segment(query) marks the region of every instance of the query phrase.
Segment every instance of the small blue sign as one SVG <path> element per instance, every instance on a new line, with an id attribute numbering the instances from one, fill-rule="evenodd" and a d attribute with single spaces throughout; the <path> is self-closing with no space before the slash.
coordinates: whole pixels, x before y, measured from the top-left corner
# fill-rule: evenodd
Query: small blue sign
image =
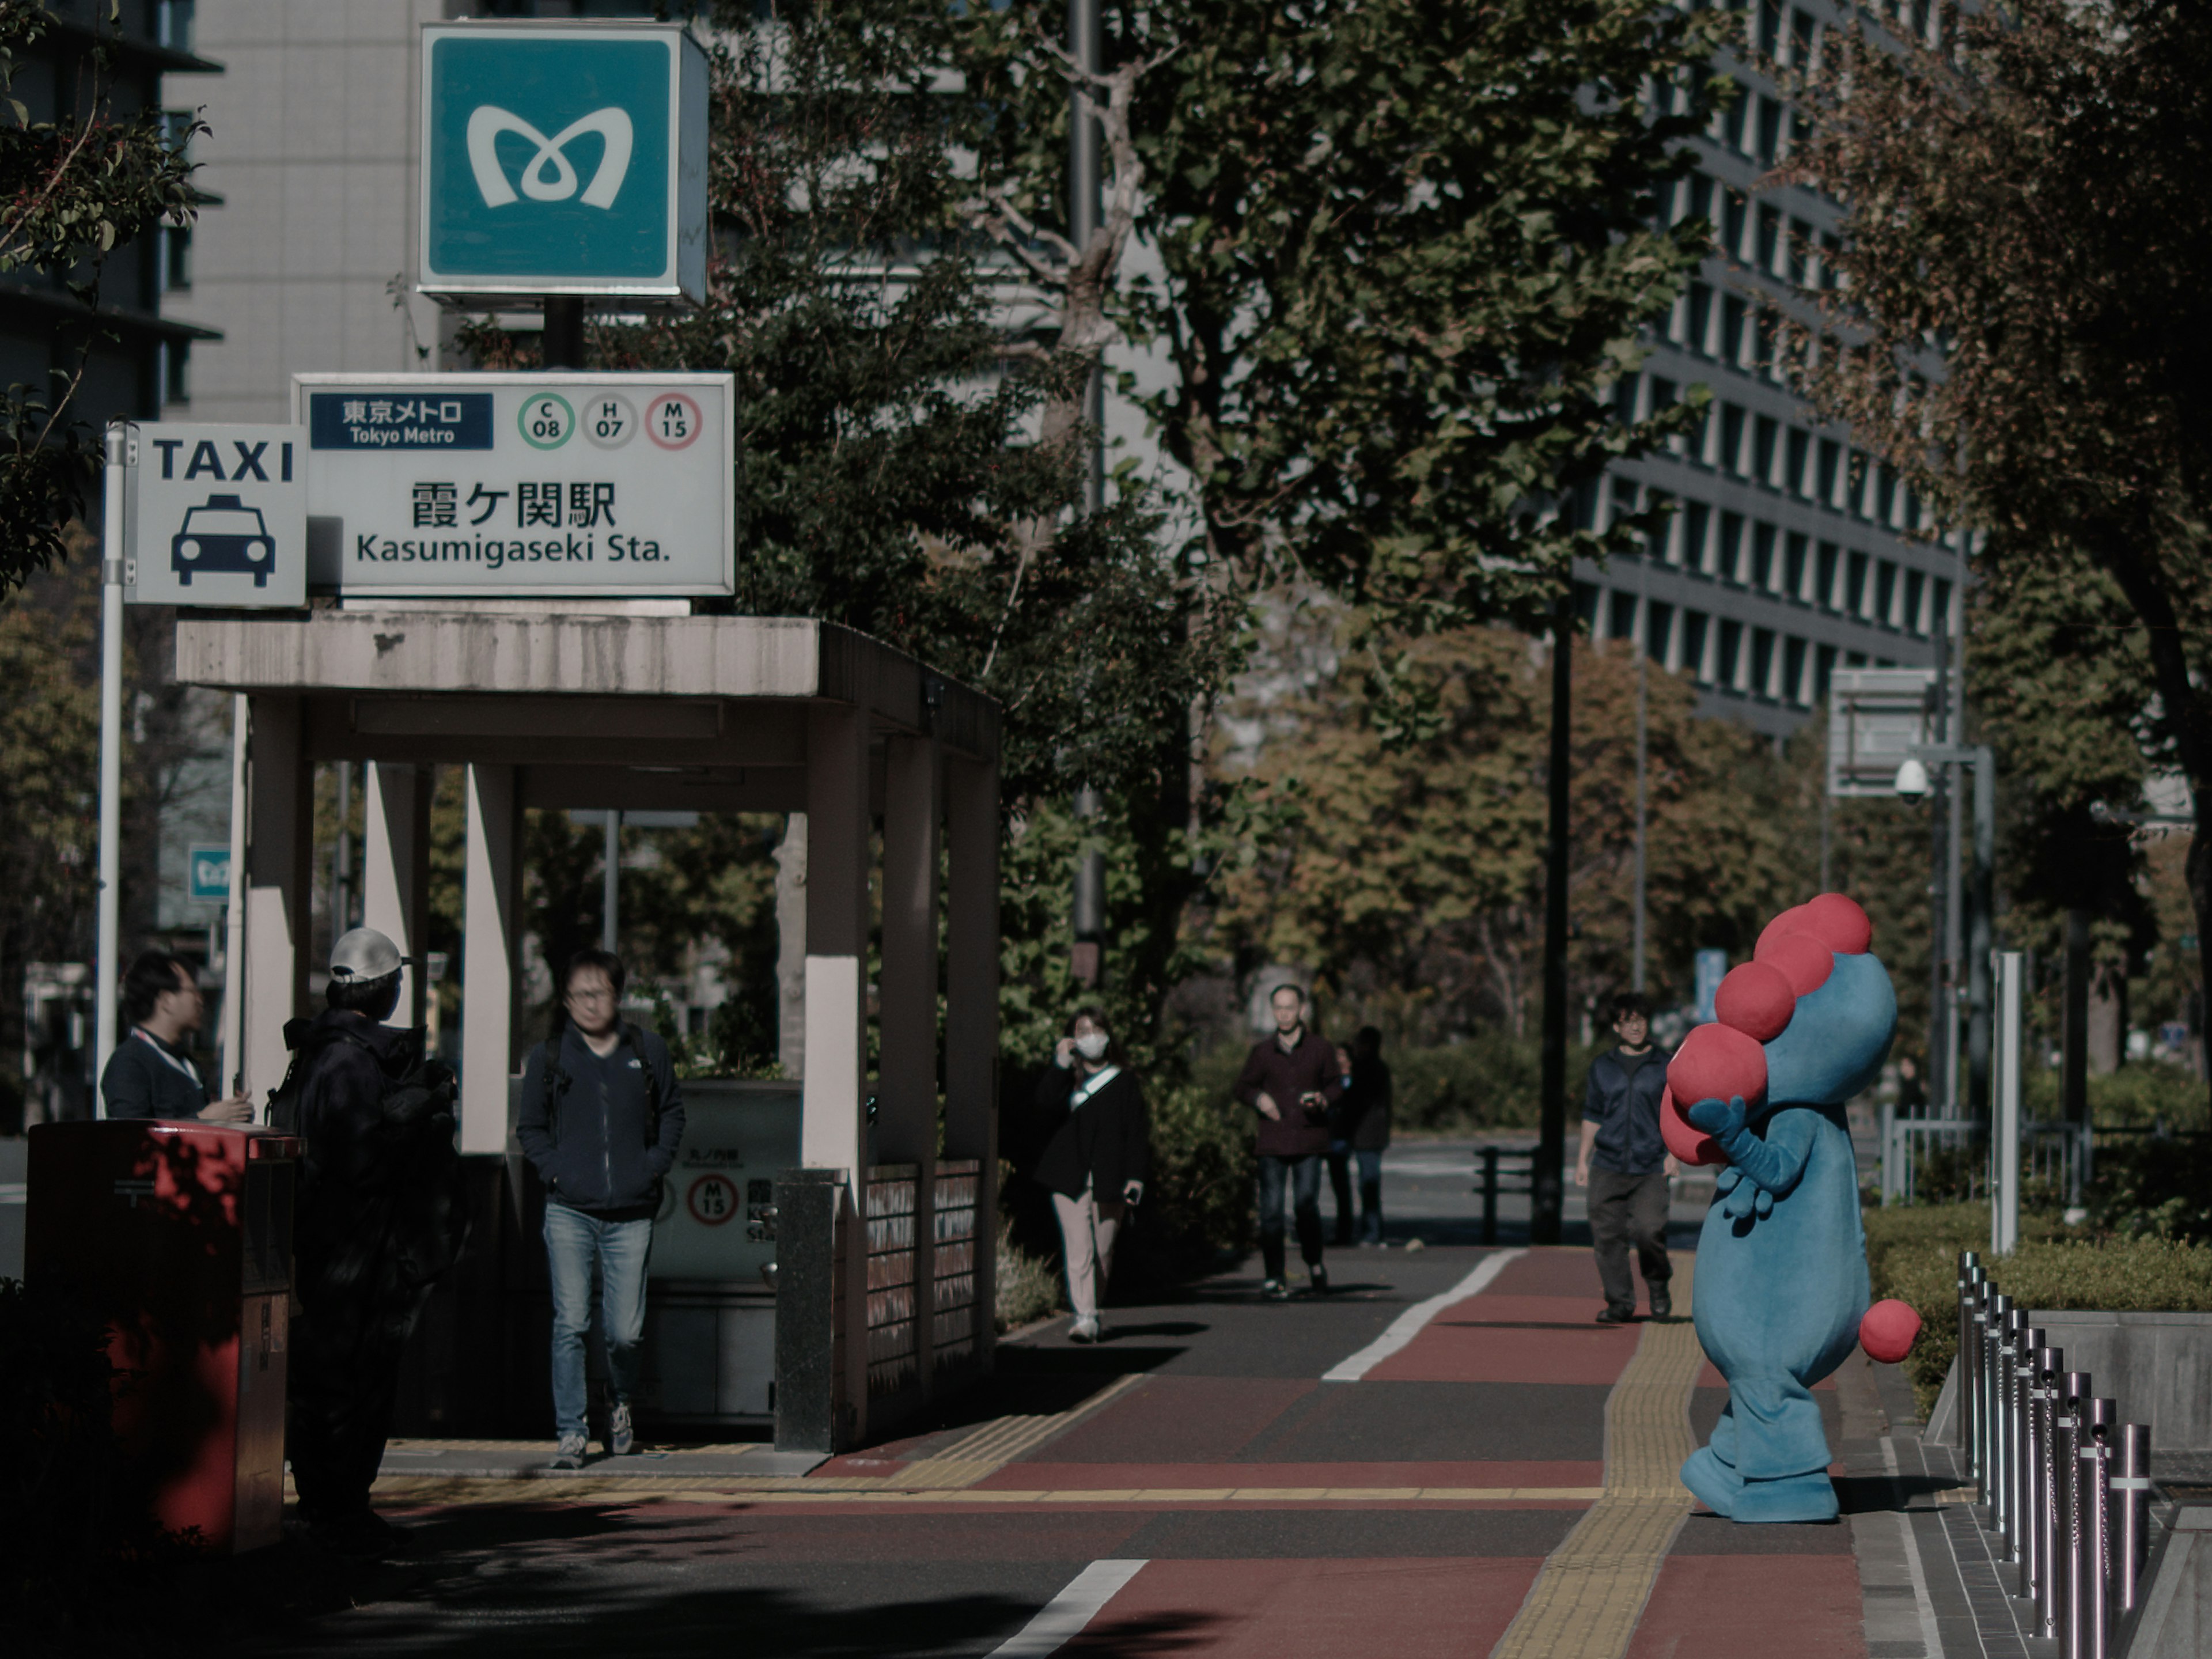
<path id="1" fill-rule="evenodd" d="M 1717 991 L 1728 971 L 1728 957 L 1726 951 L 1717 949 L 1698 950 L 1694 956 L 1694 1018 L 1697 1024 L 1711 1023 L 1717 1018 L 1715 1002 Z"/>
<path id="2" fill-rule="evenodd" d="M 440 391 L 433 395 L 410 396 L 368 389 L 309 394 L 310 447 L 317 450 L 489 450 L 494 447 L 494 401 L 493 394 Z"/>
<path id="3" fill-rule="evenodd" d="M 227 844 L 193 844 L 187 848 L 188 896 L 193 902 L 226 903 L 230 896 L 231 849 Z"/>
<path id="4" fill-rule="evenodd" d="M 441 30 L 426 37 L 423 179 L 425 270 L 441 279 L 529 283 L 562 280 L 657 283 L 673 277 L 672 149 L 676 141 L 677 34 L 549 28 L 534 39 L 526 27 Z"/>

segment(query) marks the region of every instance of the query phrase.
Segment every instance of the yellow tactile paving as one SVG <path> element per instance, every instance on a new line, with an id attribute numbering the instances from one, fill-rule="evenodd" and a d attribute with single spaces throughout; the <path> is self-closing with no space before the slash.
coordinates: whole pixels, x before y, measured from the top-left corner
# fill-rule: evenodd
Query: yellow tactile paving
<path id="1" fill-rule="evenodd" d="M 1492 1651 L 1492 1659 L 1618 1659 L 1625 1653 L 1666 1552 L 1694 1501 L 1679 1481 L 1679 1466 L 1694 1448 L 1686 1411 L 1703 1357 L 1688 1318 L 1693 1258 L 1677 1253 L 1674 1283 L 1681 1322 L 1644 1325 L 1636 1352 L 1607 1398 L 1605 1486 L 1601 1495 L 1545 1563 L 1513 1624 Z"/>

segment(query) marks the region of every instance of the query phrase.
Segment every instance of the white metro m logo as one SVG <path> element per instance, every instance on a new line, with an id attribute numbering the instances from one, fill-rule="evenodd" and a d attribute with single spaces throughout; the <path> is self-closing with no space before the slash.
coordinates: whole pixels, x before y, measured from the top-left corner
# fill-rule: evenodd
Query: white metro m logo
<path id="1" fill-rule="evenodd" d="M 633 149 L 633 126 L 628 114 L 612 106 L 583 116 L 550 138 L 529 122 L 504 109 L 485 104 L 471 114 L 466 131 L 467 149 L 475 179 L 486 206 L 495 208 L 515 202 L 518 193 L 507 177 L 496 154 L 496 140 L 501 133 L 514 133 L 538 145 L 537 152 L 525 163 L 520 176 L 520 193 L 534 201 L 559 202 L 578 194 L 578 175 L 564 153 L 567 144 L 582 134 L 595 133 L 604 140 L 604 153 L 590 184 L 580 192 L 583 204 L 604 210 L 612 207 L 625 177 Z"/>

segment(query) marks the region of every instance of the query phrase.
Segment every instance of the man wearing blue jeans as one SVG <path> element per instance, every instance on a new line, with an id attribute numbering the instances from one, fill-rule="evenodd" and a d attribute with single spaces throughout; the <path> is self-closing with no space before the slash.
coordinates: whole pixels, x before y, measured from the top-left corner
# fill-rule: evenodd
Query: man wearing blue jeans
<path id="1" fill-rule="evenodd" d="M 1336 1048 L 1305 1028 L 1305 992 L 1294 983 L 1277 987 L 1269 998 L 1276 1035 L 1254 1046 L 1233 1090 L 1236 1099 L 1260 1115 L 1257 1128 L 1258 1206 L 1264 1275 L 1261 1292 L 1273 1301 L 1287 1297 L 1284 1189 L 1288 1183 L 1301 1254 L 1307 1267 L 1310 1288 L 1316 1294 L 1327 1292 L 1329 1280 L 1323 1263 L 1319 1193 L 1322 1161 L 1329 1145 L 1328 1111 L 1343 1092 Z"/>
<path id="2" fill-rule="evenodd" d="M 580 1468 L 586 1444 L 587 1406 L 585 1353 L 594 1268 L 600 1280 L 600 1314 L 612 1395 L 605 1446 L 609 1455 L 626 1455 L 634 1444 L 630 1401 L 636 1379 L 653 1217 L 682 1139 L 685 1114 L 666 1046 L 656 1035 L 620 1021 L 620 1004 L 627 975 L 618 957 L 605 951 L 586 950 L 572 958 L 565 971 L 555 1035 L 532 1050 L 525 1069 L 516 1137 L 546 1185 L 544 1229 L 552 1295 L 552 1383 L 558 1440 L 556 1468 Z"/>

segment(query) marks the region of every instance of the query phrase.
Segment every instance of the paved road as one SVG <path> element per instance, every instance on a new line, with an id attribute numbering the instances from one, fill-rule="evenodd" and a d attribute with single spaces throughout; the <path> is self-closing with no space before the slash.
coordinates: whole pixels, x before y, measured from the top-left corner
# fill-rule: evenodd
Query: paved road
<path id="1" fill-rule="evenodd" d="M 804 1656 L 1198 1655 L 1263 1659 L 1536 1655 L 1866 1659 L 1869 1601 L 1853 1526 L 1742 1529 L 1692 1510 L 1669 1474 L 1724 1399 L 1684 1322 L 1603 1329 L 1589 1252 L 1436 1246 L 1340 1255 L 1334 1295 L 1265 1304 L 1249 1266 L 1112 1315 L 1109 1342 L 1077 1348 L 1059 1323 L 1003 1346 L 998 1379 L 928 1432 L 828 1462 L 803 1479 L 385 1484 L 379 1500 L 410 1527 L 410 1559 L 349 1575 L 292 1546 L 270 1558 L 271 1595 L 290 1606 L 282 1633 L 232 1645 L 251 1652 Z M 1854 1407 L 1832 1387 L 1820 1395 L 1840 1445 Z"/>

